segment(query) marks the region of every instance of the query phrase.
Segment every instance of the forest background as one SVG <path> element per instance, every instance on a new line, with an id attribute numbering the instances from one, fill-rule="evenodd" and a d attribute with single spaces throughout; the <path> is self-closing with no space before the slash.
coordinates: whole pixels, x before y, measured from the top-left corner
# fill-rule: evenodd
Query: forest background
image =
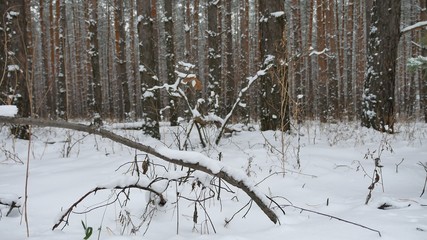
<path id="1" fill-rule="evenodd" d="M 145 120 L 144 131 L 158 138 L 157 124 L 163 120 L 175 125 L 182 119 L 210 113 L 223 118 L 232 110 L 237 98 L 239 109 L 233 112 L 230 122 L 261 122 L 262 130 L 281 128 L 262 123 L 263 119 L 280 119 L 282 114 L 297 120 L 318 119 L 322 122 L 360 120 L 362 116 L 370 29 L 374 0 L 294 0 L 276 1 L 234 0 L 227 1 L 189 0 L 182 1 L 154 0 L 89 0 L 21 0 L 9 1 L 0 2 L 0 43 L 2 47 L 0 58 L 2 103 L 19 105 L 20 115 L 54 119 L 89 119 L 98 118 L 119 121 Z M 395 77 L 393 110 L 399 120 L 427 120 L 427 74 L 423 67 L 427 53 L 425 46 L 427 39 L 426 31 L 420 27 L 401 34 L 398 44 Z M 426 1 L 422 0 L 394 1 L 400 4 L 400 29 L 427 20 Z M 267 48 L 277 52 L 273 55 L 280 61 L 268 75 L 276 81 L 266 85 L 266 80 L 255 81 L 244 95 L 239 95 L 242 89 L 262 72 L 269 54 Z M 265 24 L 268 10 L 279 25 Z M 272 111 L 268 108 L 278 102 L 283 105 Z M 265 100 L 269 94 L 278 98 Z"/>

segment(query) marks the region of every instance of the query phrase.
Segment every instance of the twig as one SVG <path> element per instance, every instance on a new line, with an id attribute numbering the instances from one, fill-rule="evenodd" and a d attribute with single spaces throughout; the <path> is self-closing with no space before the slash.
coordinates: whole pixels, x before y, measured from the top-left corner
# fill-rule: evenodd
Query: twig
<path id="1" fill-rule="evenodd" d="M 198 202 L 200 206 L 201 206 L 205 213 L 209 221 L 214 232 L 215 233 L 217 233 L 214 225 L 211 219 L 209 214 L 206 209 L 204 205 L 199 202 Z"/>
<path id="2" fill-rule="evenodd" d="M 396 165 L 396 173 L 398 173 L 398 169 L 401 163 L 403 163 L 404 159 L 403 157 L 402 159 L 398 164 L 394 164 Z"/>
<path id="3" fill-rule="evenodd" d="M 10 206 L 9 207 L 9 209 L 7 213 L 6 214 L 6 218 L 11 213 L 14 208 L 18 208 L 18 211 L 21 206 L 20 205 L 17 201 L 2 201 L 1 197 L 0 200 L 0 205 Z M 21 198 L 20 196 L 18 199 Z M 1 214 L 0 217 L 1 219 Z"/>
<path id="4" fill-rule="evenodd" d="M 423 166 L 425 171 L 426 171 L 426 176 L 422 192 L 420 196 L 421 198 L 425 192 L 426 187 L 427 183 L 427 165 L 425 165 L 421 162 L 419 162 L 419 165 Z"/>
<path id="5" fill-rule="evenodd" d="M 225 223 L 224 227 L 225 227 L 233 220 L 235 216 L 249 205 L 252 201 L 251 199 L 250 201 L 247 202 L 249 203 L 247 203 L 241 208 L 236 212 L 234 213 L 230 219 L 225 219 Z"/>
<path id="6" fill-rule="evenodd" d="M 27 154 L 27 162 L 25 176 L 25 181 L 24 200 L 24 216 L 26 229 L 27 239 L 30 235 L 29 227 L 28 214 L 28 194 L 29 174 L 29 170 L 31 151 L 31 147 L 32 139 L 31 134 L 32 136 L 32 130 L 31 132 L 32 127 L 30 126 L 28 127 L 29 135 L 28 145 Z"/>
<path id="7" fill-rule="evenodd" d="M 264 178 L 262 180 L 255 184 L 255 186 L 257 186 L 269 178 L 275 175 L 282 174 L 284 174 L 288 172 L 293 173 L 314 178 L 318 178 L 317 177 L 316 175 L 306 174 L 300 172 L 289 170 L 284 170 L 286 171 L 281 171 L 272 173 Z"/>
<path id="8" fill-rule="evenodd" d="M 353 225 L 378 233 L 380 237 L 382 237 L 381 232 L 378 230 L 365 226 L 361 224 L 357 223 L 347 220 L 331 215 L 323 213 L 317 211 L 311 210 L 293 205 L 286 205 L 282 207 L 290 207 L 304 211 L 316 214 L 327 217 L 337 220 Z"/>

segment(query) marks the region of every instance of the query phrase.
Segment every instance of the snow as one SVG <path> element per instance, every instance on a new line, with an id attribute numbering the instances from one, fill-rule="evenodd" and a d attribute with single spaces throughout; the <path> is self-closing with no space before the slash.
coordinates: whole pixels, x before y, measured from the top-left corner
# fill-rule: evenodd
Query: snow
<path id="1" fill-rule="evenodd" d="M 178 64 L 184 67 L 184 69 L 188 71 L 196 67 L 194 66 L 196 65 L 187 62 L 181 61 L 179 61 Z"/>
<path id="2" fill-rule="evenodd" d="M 20 70 L 20 67 L 17 65 L 8 65 L 7 68 L 8 66 L 8 70 L 9 72 L 18 71 Z"/>
<path id="3" fill-rule="evenodd" d="M 286 13 L 283 11 L 279 11 L 271 13 L 272 16 L 278 18 L 276 17 L 280 17 L 284 15 Z"/>
<path id="4" fill-rule="evenodd" d="M 34 136 L 30 146 L 28 213 L 30 239 L 81 239 L 85 236 L 81 221 L 94 229 L 92 238 L 107 239 L 150 239 L 154 240 L 209 239 L 217 240 L 300 239 L 398 240 L 403 239 L 426 240 L 427 224 L 427 194 L 420 196 L 427 173 L 419 163 L 427 164 L 427 123 L 401 123 L 396 126 L 396 134 L 389 135 L 362 128 L 356 123 L 321 124 L 317 122 L 304 122 L 301 127 L 300 134 L 285 135 L 285 156 L 281 154 L 280 132 L 272 131 L 242 131 L 222 140 L 219 146 L 200 147 L 196 129 L 192 133 L 188 152 L 178 151 L 179 143 L 183 142 L 186 134 L 178 134 L 188 127 L 185 123 L 173 128 L 161 122 L 161 141 L 148 138 L 139 131 L 123 130 L 120 123 L 110 124 L 105 122 L 105 128 L 125 137 L 150 146 L 167 156 L 206 166 L 215 172 L 224 171 L 248 185 L 260 195 L 271 197 L 284 209 L 286 215 L 274 204 L 269 205 L 279 217 L 280 223 L 275 225 L 263 214 L 256 204 L 243 208 L 250 200 L 245 193 L 223 182 L 220 201 L 216 200 L 216 195 L 202 203 L 207 212 L 197 203 L 198 223 L 192 221 L 196 202 L 177 197 L 177 193 L 189 199 L 202 199 L 210 196 L 209 188 L 218 189 L 217 180 L 202 172 L 197 172 L 189 179 L 190 185 L 180 182 L 188 175 L 188 169 L 166 163 L 155 157 L 147 156 L 150 163 L 147 174 L 138 177 L 132 170 L 136 161 L 139 168 L 147 157 L 144 153 L 128 148 L 101 137 L 66 130 L 32 127 Z M 29 142 L 11 138 L 7 125 L 0 132 L 0 200 L 22 204 Z M 160 208 L 146 203 L 153 198 L 149 193 L 134 189 L 129 193 L 129 204 L 125 206 L 113 201 L 119 190 L 104 190 L 90 195 L 73 210 L 79 213 L 101 206 L 83 214 L 72 213 L 65 228 L 51 231 L 52 226 L 72 204 L 94 188 L 123 186 L 136 183 L 145 187 L 149 186 L 165 195 L 168 204 Z M 21 223 L 21 214 L 17 211 L 6 217 L 8 206 L 0 204 L 0 231 L 1 239 L 13 240 L 26 239 L 25 223 Z M 118 214 L 129 212 L 133 224 L 140 225 L 145 208 L 155 211 L 145 236 L 146 222 L 137 233 L 130 233 L 130 229 L 123 231 Z M 374 188 L 370 202 L 364 205 L 377 157 L 381 158 L 381 180 Z M 291 205 L 330 215 L 381 231 L 382 238 L 375 232 L 331 218 L 294 208 Z M 296 158 L 298 146 L 301 168 L 297 169 Z M 236 217 L 228 224 L 224 223 L 236 213 Z M 217 128 L 203 130 L 208 135 Z M 197 180 L 204 184 L 205 188 L 197 187 Z M 165 178 L 178 180 L 168 182 Z M 262 201 L 271 203 L 266 197 Z M 225 191 L 229 188 L 235 193 Z M 212 224 L 217 233 L 213 233 Z"/>
<path id="5" fill-rule="evenodd" d="M 20 13 L 15 11 L 9 11 L 9 13 L 11 16 L 15 16 L 16 17 L 20 15 Z"/>
<path id="6" fill-rule="evenodd" d="M 418 22 L 409 26 L 405 27 L 406 28 L 401 29 L 401 33 L 404 33 L 412 30 L 415 29 L 425 26 L 427 26 L 427 21 L 421 21 L 419 22 Z"/>
<path id="7" fill-rule="evenodd" d="M 151 91 L 145 91 L 142 96 L 142 99 L 147 99 L 148 98 L 155 97 L 154 93 Z"/>
<path id="8" fill-rule="evenodd" d="M 275 56 L 273 55 L 267 55 L 265 58 L 264 63 L 262 64 L 267 65 L 269 64 L 275 60 Z"/>
<path id="9" fill-rule="evenodd" d="M 319 55 L 324 54 L 328 51 L 330 50 L 326 48 L 321 51 L 317 51 L 313 50 L 314 51 L 310 52 L 309 56 L 315 55 Z"/>
<path id="10" fill-rule="evenodd" d="M 13 117 L 18 113 L 18 108 L 14 105 L 0 105 L 0 116 L 4 116 Z"/>
<path id="11" fill-rule="evenodd" d="M 146 72 L 147 70 L 144 65 L 139 65 L 139 72 Z"/>

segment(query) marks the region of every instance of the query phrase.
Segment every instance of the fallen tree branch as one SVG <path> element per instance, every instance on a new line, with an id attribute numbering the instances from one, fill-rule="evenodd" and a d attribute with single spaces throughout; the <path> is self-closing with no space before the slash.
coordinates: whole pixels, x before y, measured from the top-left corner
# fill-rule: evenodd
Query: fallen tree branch
<path id="1" fill-rule="evenodd" d="M 0 116 L 0 123 L 36 125 L 42 127 L 51 127 L 68 129 L 85 132 L 101 136 L 135 149 L 139 150 L 171 163 L 201 171 L 222 179 L 232 185 L 244 191 L 260 208 L 271 221 L 276 224 L 278 220 L 276 213 L 268 207 L 270 200 L 263 194 L 259 192 L 254 184 L 249 182 L 245 174 L 220 162 L 211 159 L 200 153 L 179 151 L 166 148 L 160 148 L 156 149 L 152 147 L 133 141 L 104 129 L 96 127 L 62 121 L 52 121 L 40 119 L 20 118 Z"/>

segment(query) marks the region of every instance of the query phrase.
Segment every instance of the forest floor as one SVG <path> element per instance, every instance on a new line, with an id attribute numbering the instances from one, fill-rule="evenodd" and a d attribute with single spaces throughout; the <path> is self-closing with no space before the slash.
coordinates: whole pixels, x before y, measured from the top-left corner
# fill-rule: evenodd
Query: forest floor
<path id="1" fill-rule="evenodd" d="M 279 132 L 241 131 L 222 139 L 219 145 L 201 148 L 196 133 L 191 134 L 189 147 L 242 172 L 265 194 L 276 201 L 271 206 L 279 217 L 280 224 L 273 224 L 255 204 L 251 204 L 247 195 L 242 191 L 224 183 L 218 199 L 218 183 L 205 174 L 193 173 L 194 178 L 159 183 L 156 189 L 162 189 L 167 201 L 166 205 L 146 204 L 153 197 L 143 191 L 132 189 L 127 202 L 123 194 L 116 198 L 120 190 L 100 190 L 81 201 L 69 217 L 67 226 L 63 225 L 52 231 L 54 225 L 65 211 L 85 194 L 96 187 L 118 184 L 124 175 L 132 175 L 133 163 L 136 159 L 142 170 L 142 163 L 148 157 L 142 153 L 100 137 L 70 130 L 34 127 L 32 141 L 13 139 L 7 127 L 0 128 L 0 201 L 23 204 L 27 163 L 29 158 L 28 196 L 27 209 L 30 239 L 83 239 L 85 235 L 84 225 L 93 229 L 91 239 L 148 239 L 152 240 L 211 239 L 217 240 L 304 239 L 328 240 L 343 239 L 427 240 L 427 193 L 420 197 L 424 187 L 427 171 L 427 123 L 407 123 L 398 125 L 396 134 L 390 135 L 359 127 L 357 123 L 323 124 L 308 121 L 290 134 L 283 135 Z M 125 124 L 108 124 L 104 127 L 130 139 L 155 147 L 168 147 L 176 149 L 184 142 L 184 128 L 161 126 L 162 140 L 158 141 L 142 136 L 141 131 L 121 129 Z M 0 239 L 19 240 L 26 238 L 26 226 L 22 208 L 14 208 L 9 212 L 10 206 L 0 204 Z M 148 155 L 149 166 L 145 176 L 175 178 L 186 174 L 186 169 L 167 163 Z M 215 129 L 208 128 L 205 132 L 213 144 Z M 365 204 L 369 191 L 373 187 L 370 200 Z M 379 181 L 372 185 L 378 172 Z M 199 181 L 207 187 L 198 186 Z"/>

